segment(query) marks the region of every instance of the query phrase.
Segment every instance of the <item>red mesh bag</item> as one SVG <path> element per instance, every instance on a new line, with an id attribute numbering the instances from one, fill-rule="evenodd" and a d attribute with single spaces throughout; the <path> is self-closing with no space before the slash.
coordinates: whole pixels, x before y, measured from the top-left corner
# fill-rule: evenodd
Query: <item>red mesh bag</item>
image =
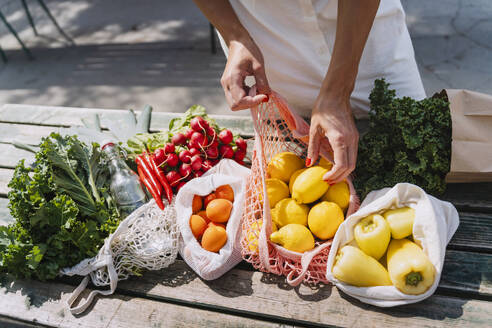
<path id="1" fill-rule="evenodd" d="M 261 104 L 251 109 L 255 133 L 255 140 L 252 159 L 251 174 L 247 180 L 245 207 L 242 226 L 241 246 L 243 258 L 259 270 L 279 275 L 285 275 L 289 284 L 295 286 L 303 282 L 310 283 L 327 282 L 326 277 L 326 266 L 331 240 L 321 242 L 317 241 L 316 246 L 313 250 L 302 253 L 290 251 L 270 241 L 268 236 L 272 233 L 272 224 L 270 208 L 265 185 L 267 164 L 274 155 L 280 152 L 290 151 L 304 159 L 307 150 L 309 138 L 309 126 L 306 121 L 289 108 L 285 100 L 278 93 L 272 92 L 269 101 Z M 349 177 L 347 180 L 350 192 L 350 200 L 346 215 L 350 215 L 358 209 L 359 201 L 352 183 Z M 326 138 L 320 145 L 320 155 L 332 162 L 331 148 Z"/>

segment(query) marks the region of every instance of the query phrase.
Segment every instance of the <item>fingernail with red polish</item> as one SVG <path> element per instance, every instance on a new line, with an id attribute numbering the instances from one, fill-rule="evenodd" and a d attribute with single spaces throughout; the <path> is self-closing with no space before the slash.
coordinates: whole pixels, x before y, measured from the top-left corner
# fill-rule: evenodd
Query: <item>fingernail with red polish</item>
<path id="1" fill-rule="evenodd" d="M 311 159 L 310 158 L 306 158 L 305 164 L 307 168 L 308 167 L 311 165 Z"/>
<path id="2" fill-rule="evenodd" d="M 262 101 L 264 102 L 268 102 L 269 100 L 269 96 L 268 95 L 264 95 L 267 97 Z"/>

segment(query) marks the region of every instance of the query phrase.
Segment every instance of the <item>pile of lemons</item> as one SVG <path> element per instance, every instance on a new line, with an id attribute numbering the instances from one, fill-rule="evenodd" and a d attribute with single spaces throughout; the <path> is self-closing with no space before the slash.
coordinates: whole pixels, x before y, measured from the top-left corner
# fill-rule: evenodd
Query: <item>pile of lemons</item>
<path id="1" fill-rule="evenodd" d="M 348 208 L 350 196 L 348 184 L 344 181 L 331 186 L 321 178 L 331 169 L 332 164 L 322 158 L 319 164 L 308 168 L 304 166 L 304 161 L 293 152 L 283 152 L 275 155 L 268 164 L 267 171 L 266 187 L 272 218 L 273 232 L 270 236 L 271 241 L 278 244 L 291 251 L 303 253 L 315 248 L 315 238 L 323 241 L 332 238 L 335 234 L 339 226 L 344 221 L 344 213 Z M 261 224 L 254 227 L 260 228 Z"/>

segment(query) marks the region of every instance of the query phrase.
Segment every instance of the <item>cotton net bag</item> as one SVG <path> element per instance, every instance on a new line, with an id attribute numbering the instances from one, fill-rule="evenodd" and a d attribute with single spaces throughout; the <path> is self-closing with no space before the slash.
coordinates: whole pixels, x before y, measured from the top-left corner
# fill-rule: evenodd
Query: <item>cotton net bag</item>
<path id="1" fill-rule="evenodd" d="M 347 218 L 340 226 L 334 238 L 328 259 L 326 275 L 328 280 L 345 293 L 365 303 L 381 307 L 390 307 L 419 302 L 431 296 L 438 286 L 444 263 L 446 247 L 459 226 L 459 216 L 457 210 L 451 203 L 440 200 L 428 194 L 418 186 L 407 183 L 399 183 L 393 187 L 370 192 L 362 203 L 360 209 Z M 357 246 L 353 233 L 355 225 L 362 219 L 371 214 L 380 214 L 387 210 L 409 206 L 415 210 L 415 217 L 413 225 L 412 234 L 415 243 L 422 247 L 435 269 L 435 275 L 433 284 L 427 291 L 419 295 L 411 295 L 403 293 L 393 286 L 356 287 L 338 280 L 334 277 L 332 269 L 335 264 L 338 250 L 348 244 Z"/>
<path id="2" fill-rule="evenodd" d="M 257 269 L 266 272 L 286 276 L 286 281 L 294 287 L 302 282 L 313 284 L 320 282 L 327 283 L 326 274 L 326 268 L 328 255 L 332 241 L 328 240 L 323 242 L 317 241 L 314 249 L 303 253 L 290 251 L 270 241 L 269 237 L 272 232 L 272 218 L 265 185 L 267 163 L 278 153 L 287 151 L 292 152 L 304 159 L 309 140 L 309 125 L 305 120 L 288 107 L 287 103 L 279 94 L 272 92 L 269 96 L 269 101 L 261 104 L 251 109 L 255 133 L 255 140 L 252 159 L 251 174 L 248 179 L 246 189 L 245 211 L 243 217 L 241 245 L 243 258 Z M 346 217 L 357 210 L 359 201 L 350 178 L 346 178 L 350 192 L 350 199 Z M 320 154 L 326 159 L 333 163 L 329 142 L 325 138 L 320 145 Z"/>
<path id="3" fill-rule="evenodd" d="M 179 246 L 179 253 L 186 263 L 202 278 L 206 280 L 213 280 L 218 278 L 227 272 L 242 261 L 240 244 L 241 224 L 245 195 L 245 188 L 246 178 L 250 173 L 249 169 L 229 159 L 222 159 L 219 163 L 200 177 L 187 182 L 179 191 L 176 200 L 176 207 L 178 215 L 177 221 L 181 234 Z M 218 253 L 208 251 L 203 248 L 194 236 L 190 227 L 190 217 L 192 214 L 192 202 L 195 195 L 205 196 L 209 194 L 219 187 L 228 184 L 233 189 L 234 195 L 233 207 L 226 225 L 227 240 L 224 246 L 220 249 Z"/>
<path id="4" fill-rule="evenodd" d="M 153 199 L 137 209 L 122 221 L 114 233 L 109 236 L 96 256 L 82 261 L 74 267 L 62 269 L 61 273 L 69 276 L 76 275 L 86 276 L 68 299 L 66 304 L 72 314 L 80 314 L 88 308 L 97 294 L 109 295 L 114 293 L 118 281 L 127 279 L 132 275 L 139 274 L 144 270 L 159 270 L 167 267 L 174 262 L 178 254 L 179 232 L 176 220 L 176 211 L 174 203 L 170 204 L 164 200 L 165 209 L 161 210 Z M 95 286 L 111 286 L 106 290 L 93 290 L 86 299 L 74 306 L 74 304 L 88 284 L 89 278 Z"/>

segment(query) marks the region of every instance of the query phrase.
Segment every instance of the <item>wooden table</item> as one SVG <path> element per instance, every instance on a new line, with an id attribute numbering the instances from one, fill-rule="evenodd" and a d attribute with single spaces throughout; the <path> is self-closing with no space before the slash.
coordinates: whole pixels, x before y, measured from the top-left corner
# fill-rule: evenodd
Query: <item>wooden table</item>
<path id="1" fill-rule="evenodd" d="M 82 316 L 74 317 L 64 307 L 64 302 L 77 284 L 78 280 L 62 278 L 48 283 L 26 280 L 13 280 L 3 277 L 0 281 L 0 326 L 17 327 L 27 326 L 58 327 L 221 327 L 225 326 L 256 327 L 299 326 L 303 327 L 334 326 L 362 327 L 367 326 L 492 327 L 492 184 L 449 185 L 444 198 L 453 202 L 460 212 L 460 226 L 448 248 L 441 282 L 435 295 L 419 304 L 383 309 L 363 304 L 341 293 L 332 286 L 321 286 L 313 289 L 303 286 L 293 288 L 286 284 L 284 278 L 256 272 L 247 263 L 242 263 L 225 275 L 215 281 L 203 281 L 180 260 L 165 270 L 146 273 L 141 277 L 119 283 L 116 294 L 110 297 L 98 298 L 93 307 Z M 7 224 L 11 219 L 7 207 L 7 184 L 19 159 L 32 157 L 31 153 L 15 148 L 11 143 L 15 139 L 28 144 L 35 144 L 50 132 L 80 124 L 80 119 L 92 113 L 101 113 L 103 125 L 106 120 L 117 119 L 125 111 L 15 105 L 4 105 L 0 111 L 0 224 Z M 251 119 L 226 116 L 215 116 L 219 125 L 229 128 L 245 137 L 251 137 L 253 133 Z M 178 114 L 154 113 L 152 117 L 151 130 L 165 129 L 170 119 Z"/>

